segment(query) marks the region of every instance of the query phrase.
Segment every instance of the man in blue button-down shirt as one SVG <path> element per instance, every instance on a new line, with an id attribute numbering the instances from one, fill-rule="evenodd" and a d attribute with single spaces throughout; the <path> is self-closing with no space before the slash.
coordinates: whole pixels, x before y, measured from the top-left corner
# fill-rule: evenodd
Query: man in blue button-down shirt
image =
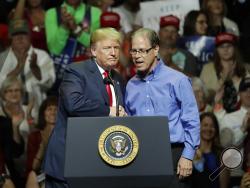
<path id="1" fill-rule="evenodd" d="M 179 178 L 175 177 L 169 187 L 188 187 L 184 180 L 192 174 L 192 161 L 200 141 L 200 127 L 199 114 L 192 88 L 191 83 L 189 78 L 183 74 L 166 66 L 162 60 L 158 58 L 159 46 L 159 39 L 157 35 L 153 30 L 143 28 L 136 31 L 132 36 L 132 46 L 130 53 L 137 70 L 137 74 L 128 82 L 126 89 L 125 102 L 125 106 L 128 114 L 134 116 L 155 116 L 153 115 L 167 116 L 169 121 L 170 138 L 172 149 L 172 154 L 176 172 Z"/>

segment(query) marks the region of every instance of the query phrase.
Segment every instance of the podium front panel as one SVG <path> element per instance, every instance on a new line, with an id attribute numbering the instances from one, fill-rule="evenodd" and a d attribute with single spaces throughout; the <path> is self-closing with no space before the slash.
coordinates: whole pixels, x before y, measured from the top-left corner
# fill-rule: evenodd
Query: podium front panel
<path id="1" fill-rule="evenodd" d="M 92 188 L 103 187 L 115 188 L 124 187 L 130 188 L 135 187 L 167 187 L 169 179 L 173 174 L 173 168 L 168 122 L 166 117 L 94 117 L 77 117 L 75 118 L 69 118 L 68 123 L 66 141 L 65 176 L 72 188 L 79 187 L 90 187 Z M 100 136 L 105 129 L 115 125 L 122 125 L 131 129 L 137 136 L 139 143 L 139 149 L 136 158 L 128 165 L 121 167 L 115 167 L 108 164 L 103 160 L 99 154 L 98 147 L 98 143 Z"/>

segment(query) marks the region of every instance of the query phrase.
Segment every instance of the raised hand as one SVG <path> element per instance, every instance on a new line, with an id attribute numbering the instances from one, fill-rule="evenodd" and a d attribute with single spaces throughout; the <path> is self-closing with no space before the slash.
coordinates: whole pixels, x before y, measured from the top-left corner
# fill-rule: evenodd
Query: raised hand
<path id="1" fill-rule="evenodd" d="M 31 55 L 30 64 L 30 68 L 33 74 L 36 78 L 36 79 L 41 80 L 42 78 L 41 71 L 37 63 L 37 55 L 34 50 Z"/>

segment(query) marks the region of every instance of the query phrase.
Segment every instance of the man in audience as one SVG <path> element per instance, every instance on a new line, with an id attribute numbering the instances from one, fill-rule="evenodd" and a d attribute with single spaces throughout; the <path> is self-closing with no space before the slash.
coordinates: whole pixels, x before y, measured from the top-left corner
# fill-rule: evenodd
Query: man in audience
<path id="1" fill-rule="evenodd" d="M 46 97 L 46 91 L 51 87 L 55 80 L 54 64 L 52 60 L 46 52 L 42 50 L 33 47 L 30 42 L 30 33 L 28 25 L 26 21 L 21 19 L 11 20 L 9 27 L 9 34 L 11 37 L 11 47 L 4 62 L 0 71 L 0 86 L 6 78 L 10 76 L 19 77 L 23 82 L 24 87 L 27 92 L 25 95 L 24 102 L 26 104 L 35 97 L 36 105 L 36 109 Z M 2 52 L 3 54 L 6 52 Z"/>
<path id="2" fill-rule="evenodd" d="M 178 34 L 180 22 L 179 18 L 175 16 L 171 15 L 167 15 L 160 18 L 160 28 L 159 32 L 160 44 L 160 48 L 159 53 L 162 58 L 167 65 L 190 76 L 198 76 L 198 65 L 194 56 L 189 52 L 183 49 L 178 48 L 177 45 L 177 41 L 179 34 Z"/>

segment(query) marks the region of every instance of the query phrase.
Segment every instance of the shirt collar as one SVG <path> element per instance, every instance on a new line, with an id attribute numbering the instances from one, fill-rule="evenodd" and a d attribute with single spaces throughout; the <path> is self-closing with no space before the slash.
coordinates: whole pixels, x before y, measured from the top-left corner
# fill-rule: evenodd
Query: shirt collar
<path id="1" fill-rule="evenodd" d="M 97 66 L 99 71 L 100 71 L 100 72 L 102 76 L 105 71 L 101 66 L 100 67 L 96 61 L 95 62 Z"/>
<path id="2" fill-rule="evenodd" d="M 157 60 L 157 64 L 156 65 L 153 69 L 146 77 L 142 78 L 140 78 L 137 74 L 137 78 L 145 81 L 152 80 L 157 77 L 157 76 L 160 71 L 162 65 L 164 65 L 164 61 L 163 63 L 162 59 L 158 59 L 160 60 Z"/>

